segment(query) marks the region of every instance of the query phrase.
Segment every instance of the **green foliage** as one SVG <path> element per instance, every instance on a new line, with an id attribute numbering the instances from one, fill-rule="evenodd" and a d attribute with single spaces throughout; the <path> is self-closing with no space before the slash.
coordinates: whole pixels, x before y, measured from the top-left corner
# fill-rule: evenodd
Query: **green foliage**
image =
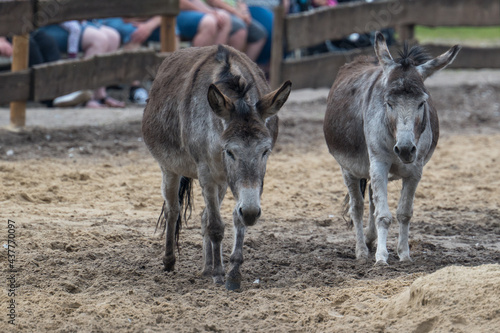
<path id="1" fill-rule="evenodd" d="M 434 44 L 447 44 L 460 43 L 465 45 L 478 46 L 478 45 L 485 46 L 496 46 L 500 45 L 500 26 L 490 27 L 440 27 L 434 28 L 419 26 L 415 26 L 415 36 L 420 43 L 425 44 L 433 43 Z"/>

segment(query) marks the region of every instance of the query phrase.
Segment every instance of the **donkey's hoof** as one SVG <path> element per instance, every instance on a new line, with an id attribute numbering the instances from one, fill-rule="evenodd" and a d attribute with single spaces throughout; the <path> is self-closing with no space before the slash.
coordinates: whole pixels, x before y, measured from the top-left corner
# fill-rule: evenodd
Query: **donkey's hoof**
<path id="1" fill-rule="evenodd" d="M 219 284 L 220 285 L 224 284 L 224 280 L 223 276 L 219 276 L 221 275 L 217 276 L 213 276 L 213 280 L 215 284 Z"/>
<path id="2" fill-rule="evenodd" d="M 230 291 L 232 291 L 237 290 L 241 288 L 241 282 L 239 281 L 235 281 L 227 280 L 225 284 L 226 289 Z"/>
<path id="3" fill-rule="evenodd" d="M 401 255 L 400 258 L 400 262 L 413 262 L 413 258 L 412 260 L 410 256 L 409 255 L 409 254 L 405 255 Z"/>
<path id="4" fill-rule="evenodd" d="M 367 261 L 369 258 L 369 251 L 367 247 L 364 244 L 356 248 L 356 258 L 358 262 Z"/>
<path id="5" fill-rule="evenodd" d="M 175 263 L 176 261 L 174 256 L 174 258 L 170 257 L 164 257 L 163 260 L 164 267 L 164 271 L 168 271 L 169 272 L 174 271 Z"/>
<path id="6" fill-rule="evenodd" d="M 377 260 L 375 264 L 376 267 L 384 267 L 388 266 L 388 265 L 387 261 L 380 259 L 382 260 Z"/>
<path id="7" fill-rule="evenodd" d="M 364 265 L 368 263 L 369 262 L 369 258 L 364 256 L 361 257 L 357 258 L 356 257 L 356 262 L 361 265 Z"/>
<path id="8" fill-rule="evenodd" d="M 210 268 L 211 269 L 206 269 L 202 270 L 201 275 L 202 276 L 208 278 L 212 276 L 212 269 Z"/>
<path id="9" fill-rule="evenodd" d="M 376 250 L 376 237 L 374 240 L 370 241 L 366 241 L 366 245 L 370 253 L 371 252 L 375 252 Z"/>

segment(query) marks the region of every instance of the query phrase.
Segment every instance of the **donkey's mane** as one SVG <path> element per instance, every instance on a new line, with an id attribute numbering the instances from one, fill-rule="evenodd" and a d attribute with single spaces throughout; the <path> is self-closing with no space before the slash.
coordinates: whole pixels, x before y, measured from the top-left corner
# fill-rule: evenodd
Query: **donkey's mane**
<path id="1" fill-rule="evenodd" d="M 248 92 L 253 86 L 252 82 L 249 83 L 245 78 L 231 71 L 231 66 L 230 57 L 234 56 L 231 50 L 219 44 L 216 55 L 216 59 L 224 65 L 218 75 L 218 79 L 215 83 L 219 88 L 223 88 L 224 92 L 236 100 L 236 112 L 243 115 L 248 115 L 250 112 L 250 107 L 245 101 L 245 97 Z"/>
<path id="2" fill-rule="evenodd" d="M 432 59 L 432 58 L 426 51 L 423 47 L 418 45 L 414 45 L 410 47 L 406 41 L 404 47 L 402 51 L 400 49 L 399 53 L 399 58 L 396 59 L 395 62 L 401 65 L 405 71 L 407 69 L 411 66 L 418 66 Z"/>
<path id="3" fill-rule="evenodd" d="M 228 90 L 232 91 L 236 96 L 236 98 L 240 99 L 244 98 L 247 93 L 252 87 L 252 83 L 248 83 L 241 75 L 234 74 L 231 70 L 231 63 L 230 61 L 231 51 L 225 47 L 221 45 L 219 45 L 216 56 L 217 60 L 223 63 L 222 71 L 218 74 L 219 78 L 217 82 L 214 83 L 218 86 L 222 85 Z"/>

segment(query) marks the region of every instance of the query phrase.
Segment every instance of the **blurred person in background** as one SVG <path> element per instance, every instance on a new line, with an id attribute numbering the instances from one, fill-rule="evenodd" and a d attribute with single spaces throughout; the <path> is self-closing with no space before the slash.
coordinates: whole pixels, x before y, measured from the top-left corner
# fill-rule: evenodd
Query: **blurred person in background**
<path id="1" fill-rule="evenodd" d="M 222 9 L 231 14 L 231 30 L 228 44 L 245 53 L 254 61 L 256 61 L 260 54 L 267 40 L 268 36 L 267 30 L 261 23 L 254 19 L 252 17 L 248 7 L 244 1 L 240 0 L 205 0 L 213 7 Z"/>
<path id="2" fill-rule="evenodd" d="M 61 56 L 57 43 L 50 35 L 41 30 L 36 30 L 29 34 L 29 51 L 28 66 L 30 67 L 41 64 L 60 60 Z M 49 107 L 56 106 L 56 107 L 70 105 L 75 105 L 87 102 L 91 99 L 91 94 L 87 91 L 79 91 L 58 97 L 53 100 L 46 100 L 41 102 Z M 5 37 L 0 37 L 0 56 L 12 57 L 13 50 L 11 40 Z"/>
<path id="3" fill-rule="evenodd" d="M 84 58 L 90 57 L 94 55 L 103 54 L 116 51 L 120 45 L 120 35 L 115 29 L 90 21 L 79 22 L 80 26 L 79 51 L 83 52 Z M 75 39 L 70 35 L 70 31 L 63 24 L 49 25 L 39 29 L 43 31 L 54 38 L 58 46 L 60 52 L 64 53 L 68 51 L 68 44 Z M 111 107 L 120 108 L 125 107 L 125 103 L 117 100 L 109 96 L 106 91 L 106 87 L 101 87 L 92 92 L 92 98 L 86 103 L 86 107 L 95 108 Z"/>

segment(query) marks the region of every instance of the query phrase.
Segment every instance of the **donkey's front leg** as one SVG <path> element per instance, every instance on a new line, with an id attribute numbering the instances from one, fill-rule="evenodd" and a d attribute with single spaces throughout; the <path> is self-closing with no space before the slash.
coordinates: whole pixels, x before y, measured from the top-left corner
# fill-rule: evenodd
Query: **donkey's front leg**
<path id="1" fill-rule="evenodd" d="M 377 238 L 377 233 L 374 213 L 375 215 L 375 208 L 373 200 L 373 191 L 370 183 L 369 188 L 369 223 L 367 229 L 366 227 L 366 232 L 365 236 L 366 242 L 367 247 L 372 251 L 374 250 L 375 242 Z"/>
<path id="2" fill-rule="evenodd" d="M 220 215 L 218 189 L 217 185 L 207 184 L 202 184 L 203 194 L 206 206 L 202 219 L 204 220 L 201 222 L 207 226 L 202 230 L 204 238 L 204 245 L 205 257 L 210 254 L 206 251 L 212 248 L 212 276 L 215 283 L 222 284 L 224 283 L 224 271 L 222 255 L 222 242 L 224 235 L 224 224 Z M 207 263 L 210 260 L 206 258 L 204 271 L 207 269 Z M 210 245 L 205 243 L 209 241 Z M 202 183 L 201 178 L 199 183 Z"/>
<path id="3" fill-rule="evenodd" d="M 398 204 L 397 213 L 397 219 L 399 223 L 399 233 L 397 250 L 400 261 L 411 261 L 408 241 L 409 235 L 409 224 L 413 214 L 413 205 L 415 193 L 419 182 L 419 178 L 404 178 L 402 181 L 402 185 L 401 196 Z"/>
<path id="4" fill-rule="evenodd" d="M 230 265 L 231 265 L 226 277 L 226 289 L 231 290 L 240 289 L 241 285 L 241 278 L 240 267 L 243 262 L 243 246 L 245 231 L 246 228 L 239 218 L 236 208 L 233 212 L 233 220 L 235 237 L 234 238 L 234 243 L 232 253 L 230 259 Z"/>
<path id="5" fill-rule="evenodd" d="M 206 208 L 203 210 L 202 217 L 201 230 L 203 238 L 203 264 L 202 275 L 208 277 L 212 276 L 213 266 L 213 255 L 212 244 L 209 236 L 207 231 L 208 217 L 207 209 Z"/>
<path id="6" fill-rule="evenodd" d="M 375 257 L 377 265 L 387 265 L 388 256 L 387 245 L 386 247 L 388 233 L 388 229 L 392 221 L 392 215 L 390 212 L 387 199 L 387 190 L 389 166 L 387 164 L 374 161 L 371 161 L 370 171 L 371 179 L 371 183 L 373 191 L 373 201 L 375 209 L 375 221 L 377 229 L 377 248 Z"/>

